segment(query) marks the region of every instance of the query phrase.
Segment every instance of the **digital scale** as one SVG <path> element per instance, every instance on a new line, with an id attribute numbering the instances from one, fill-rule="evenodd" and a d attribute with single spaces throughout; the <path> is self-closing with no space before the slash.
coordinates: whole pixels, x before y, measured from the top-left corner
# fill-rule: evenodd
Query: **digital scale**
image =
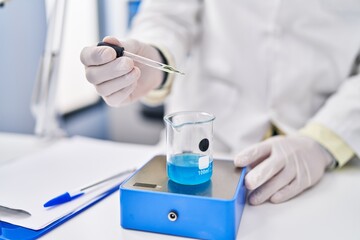
<path id="1" fill-rule="evenodd" d="M 235 239 L 236 237 L 246 199 L 246 190 L 244 184 L 244 177 L 246 172 L 246 168 L 235 168 L 233 161 L 219 160 L 213 160 L 213 174 L 211 180 L 202 184 L 196 185 L 182 185 L 169 180 L 166 171 L 166 156 L 159 155 L 154 157 L 128 179 L 120 186 L 121 225 L 123 228 L 175 235 L 187 237 L 206 239 Z"/>

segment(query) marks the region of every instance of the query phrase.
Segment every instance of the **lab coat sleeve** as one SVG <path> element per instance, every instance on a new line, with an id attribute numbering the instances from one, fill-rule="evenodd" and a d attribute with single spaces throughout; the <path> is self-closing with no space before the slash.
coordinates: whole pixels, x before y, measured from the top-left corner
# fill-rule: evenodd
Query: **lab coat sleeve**
<path id="1" fill-rule="evenodd" d="M 202 1 L 198 0 L 144 0 L 141 4 L 139 12 L 135 18 L 128 37 L 137 39 L 155 46 L 163 51 L 165 56 L 170 55 L 168 60 L 176 67 L 183 64 L 191 49 L 192 45 L 195 41 L 198 35 L 200 21 L 199 15 Z"/>
<path id="2" fill-rule="evenodd" d="M 170 94 L 172 86 L 174 79 L 174 74 L 166 74 L 166 79 L 164 79 L 164 84 L 159 88 L 151 91 L 145 96 L 140 100 L 145 104 L 149 106 L 157 106 L 162 104 L 167 96 Z M 157 45 L 153 46 L 155 47 L 160 51 L 161 51 L 163 55 L 166 60 L 167 64 L 174 66 L 174 61 L 170 53 L 165 49 L 161 48 L 161 46 Z"/>
<path id="3" fill-rule="evenodd" d="M 316 140 L 326 148 L 335 157 L 338 162 L 339 166 L 343 166 L 348 161 L 355 155 L 358 157 L 360 156 L 360 81 L 360 75 L 357 75 L 350 78 L 342 84 L 338 91 L 330 97 L 326 103 L 301 131 L 304 134 Z"/>
<path id="4" fill-rule="evenodd" d="M 201 11 L 202 0 L 143 0 L 139 12 L 135 18 L 128 37 L 137 39 L 152 45 L 159 49 L 163 54 L 167 60 L 168 64 L 180 69 L 184 64 L 187 57 L 198 35 L 200 21 L 199 15 Z M 170 92 L 174 76 L 169 74 L 163 87 L 152 91 L 141 100 L 148 105 L 157 105 L 161 103 Z"/>
<path id="5" fill-rule="evenodd" d="M 336 160 L 338 166 L 343 166 L 347 161 L 353 157 L 355 153 L 343 139 L 333 132 L 326 127 L 318 123 L 314 122 L 307 124 L 304 128 L 300 130 L 300 134 L 307 136 L 313 139 L 319 143 L 329 151 Z"/>

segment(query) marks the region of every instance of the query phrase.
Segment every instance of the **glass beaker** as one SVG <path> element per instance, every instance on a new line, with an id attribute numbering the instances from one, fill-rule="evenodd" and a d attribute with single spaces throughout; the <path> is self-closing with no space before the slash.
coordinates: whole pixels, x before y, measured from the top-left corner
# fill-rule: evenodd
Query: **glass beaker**
<path id="1" fill-rule="evenodd" d="M 170 114 L 165 116 L 164 119 L 166 126 L 167 163 L 167 173 L 169 178 L 173 181 L 180 184 L 191 185 L 200 184 L 210 180 L 212 175 L 213 161 L 212 155 L 213 133 L 213 122 L 215 118 L 213 115 L 205 112 L 189 111 L 184 112 L 179 112 Z"/>

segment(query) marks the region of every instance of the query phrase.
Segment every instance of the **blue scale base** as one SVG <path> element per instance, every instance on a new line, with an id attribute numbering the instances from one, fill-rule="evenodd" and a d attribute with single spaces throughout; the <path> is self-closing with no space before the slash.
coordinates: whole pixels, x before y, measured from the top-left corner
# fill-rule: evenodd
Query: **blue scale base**
<path id="1" fill-rule="evenodd" d="M 166 171 L 166 156 L 160 155 L 153 158 L 120 186 L 121 225 L 123 228 L 153 232 L 194 238 L 207 239 L 235 239 L 241 218 L 246 199 L 246 190 L 244 184 L 245 168 L 235 168 L 232 161 L 220 160 L 215 159 L 213 162 L 213 175 L 210 181 L 197 185 L 182 185 L 174 182 L 168 179 Z"/>

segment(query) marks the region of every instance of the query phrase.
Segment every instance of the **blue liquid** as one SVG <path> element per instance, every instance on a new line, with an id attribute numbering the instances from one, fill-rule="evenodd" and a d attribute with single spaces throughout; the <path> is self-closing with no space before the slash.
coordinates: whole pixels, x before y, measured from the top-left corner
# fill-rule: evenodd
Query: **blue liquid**
<path id="1" fill-rule="evenodd" d="M 180 154 L 171 156 L 170 161 L 167 161 L 167 172 L 170 179 L 175 182 L 181 184 L 190 185 L 194 185 L 203 183 L 211 179 L 212 173 L 213 161 L 210 157 L 208 167 L 200 169 L 199 166 L 199 158 L 205 155 L 186 153 L 188 154 Z"/>

